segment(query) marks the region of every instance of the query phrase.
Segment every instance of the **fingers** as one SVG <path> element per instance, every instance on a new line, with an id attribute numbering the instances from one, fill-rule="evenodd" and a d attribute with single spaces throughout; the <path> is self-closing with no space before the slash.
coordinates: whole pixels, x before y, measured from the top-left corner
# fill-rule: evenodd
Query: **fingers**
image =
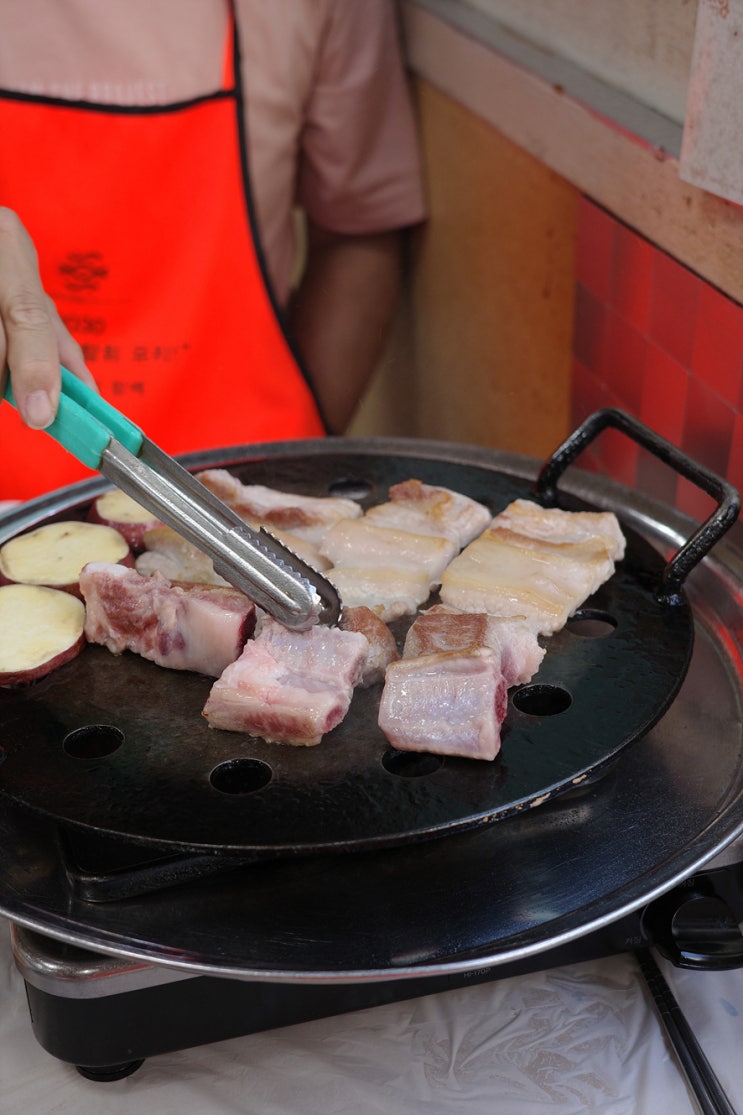
<path id="1" fill-rule="evenodd" d="M 73 370 L 83 378 L 89 376 L 79 348 L 68 334 L 42 287 L 34 245 L 16 214 L 9 209 L 0 207 L 0 375 L 4 374 L 6 362 L 11 374 L 16 405 L 24 421 L 33 428 L 44 429 L 52 422 L 56 412 L 60 388 L 60 362 L 63 350 L 73 366 Z"/>
<path id="2" fill-rule="evenodd" d="M 2 364 L 6 362 L 11 370 L 17 406 L 25 421 L 33 427 L 44 428 L 53 420 L 59 391 L 59 376 L 57 342 L 38 272 L 35 249 L 19 218 L 10 210 L 0 208 L 0 319 L 3 335 Z"/>
<path id="3" fill-rule="evenodd" d="M 62 321 L 52 300 L 48 298 L 47 305 L 57 341 L 60 362 L 70 371 L 90 387 L 97 391 L 98 389 L 93 376 L 86 365 L 81 347 L 70 334 Z"/>

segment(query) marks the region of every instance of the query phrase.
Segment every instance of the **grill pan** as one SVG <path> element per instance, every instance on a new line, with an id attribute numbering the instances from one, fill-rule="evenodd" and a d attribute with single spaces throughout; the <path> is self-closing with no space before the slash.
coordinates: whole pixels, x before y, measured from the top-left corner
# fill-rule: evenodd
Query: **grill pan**
<path id="1" fill-rule="evenodd" d="M 518 811 L 498 824 L 480 824 L 442 839 L 408 841 L 395 848 L 371 848 L 348 855 L 288 856 L 240 867 L 241 854 L 162 855 L 165 881 L 169 878 L 167 859 L 222 859 L 225 871 L 188 882 L 117 901 L 92 901 L 73 884 L 59 852 L 60 825 L 42 813 L 5 798 L 0 804 L 0 913 L 15 923 L 76 946 L 168 970 L 280 984 L 332 984 L 385 982 L 462 973 L 475 979 L 497 966 L 532 964 L 534 958 L 600 931 L 617 932 L 618 948 L 636 948 L 640 940 L 621 936 L 625 917 L 670 893 L 715 856 L 732 856 L 731 869 L 739 873 L 734 842 L 743 835 L 743 559 L 726 538 L 690 572 L 685 588 L 694 617 L 694 652 L 679 693 L 659 722 L 634 746 L 625 747 L 600 773 L 536 808 Z M 433 482 L 454 484 L 471 469 L 485 497 L 494 472 L 509 495 L 532 490 L 540 463 L 516 454 L 435 441 L 365 438 L 215 449 L 184 459 L 189 468 L 225 467 L 269 481 L 285 475 L 300 491 L 309 490 L 323 472 L 324 458 L 341 450 L 374 468 L 379 457 L 408 463 L 423 462 Z M 676 551 L 695 531 L 696 523 L 667 505 L 579 468 L 559 481 L 568 501 L 612 510 L 660 553 Z M 106 485 L 93 479 L 27 505 L 3 526 L 4 538 L 48 520 L 81 514 Z M 125 841 L 98 839 L 91 829 L 75 829 L 76 847 L 93 846 L 85 867 L 113 871 L 131 859 Z M 159 852 L 141 844 L 134 855 L 146 860 Z M 633 690 L 644 683 L 637 672 Z"/>
<path id="2" fill-rule="evenodd" d="M 394 751 L 376 724 L 381 686 L 356 692 L 348 718 L 316 748 L 298 749 L 209 728 L 200 714 L 212 682 L 197 675 L 166 670 L 127 652 L 118 657 L 91 645 L 76 659 L 29 688 L 0 691 L 0 792 L 19 804 L 74 829 L 171 850 L 238 853 L 254 858 L 385 847 L 471 829 L 532 808 L 598 775 L 626 746 L 645 735 L 670 705 L 684 679 L 693 646 L 693 618 L 681 586 L 686 575 L 731 524 L 737 511 L 737 493 L 618 411 L 594 414 L 544 465 L 535 485 L 490 467 L 408 453 L 358 452 L 341 440 L 225 463 L 241 480 L 314 495 L 356 494 L 364 507 L 385 500 L 390 485 L 412 477 L 460 491 L 498 511 L 512 499 L 525 496 L 572 509 L 586 505 L 557 491 L 561 473 L 606 425 L 620 428 L 719 499 L 715 514 L 670 562 L 625 524 L 628 552 L 612 580 L 584 605 L 564 630 L 547 640 L 545 661 L 531 683 L 511 691 L 501 754 L 493 763 Z M 0 542 L 30 525 L 21 512 L 6 523 Z M 79 501 L 55 516 L 83 515 L 88 505 L 81 492 Z M 409 621 L 393 627 L 401 645 Z"/>

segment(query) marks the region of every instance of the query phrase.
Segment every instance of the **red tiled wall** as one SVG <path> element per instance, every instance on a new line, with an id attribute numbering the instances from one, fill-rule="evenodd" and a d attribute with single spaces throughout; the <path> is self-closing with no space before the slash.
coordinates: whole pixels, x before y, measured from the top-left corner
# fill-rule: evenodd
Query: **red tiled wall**
<path id="1" fill-rule="evenodd" d="M 609 405 L 629 412 L 694 459 L 743 490 L 743 307 L 590 201 L 583 198 L 579 208 L 576 251 L 576 300 L 573 349 L 574 355 L 571 409 L 573 427 L 594 410 Z M 582 463 L 674 505 L 697 518 L 706 518 L 714 504 L 704 493 L 620 433 L 608 429 L 591 445 Z"/>

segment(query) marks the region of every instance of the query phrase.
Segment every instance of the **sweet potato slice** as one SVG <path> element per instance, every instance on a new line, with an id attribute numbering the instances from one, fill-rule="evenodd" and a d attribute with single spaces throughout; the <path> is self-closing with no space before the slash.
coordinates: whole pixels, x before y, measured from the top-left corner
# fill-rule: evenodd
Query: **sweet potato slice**
<path id="1" fill-rule="evenodd" d="M 15 583 L 36 585 L 59 589 L 79 595 L 79 575 L 84 565 L 91 561 L 103 561 L 131 565 L 133 561 L 129 545 L 122 535 L 112 527 L 73 520 L 49 523 L 9 540 L 0 549 L 0 583 L 7 584 Z"/>
<path id="2" fill-rule="evenodd" d="M 85 608 L 81 600 L 69 593 L 39 586 L 13 584 L 0 587 L 0 686 L 7 687 L 31 682 L 40 678 L 72 659 L 82 650 L 86 641 L 84 636 Z"/>
<path id="3" fill-rule="evenodd" d="M 114 528 L 122 534 L 134 552 L 141 552 L 144 548 L 143 537 L 146 532 L 162 526 L 159 519 L 119 488 L 113 488 L 103 493 L 93 501 L 88 514 L 88 520 L 92 523 L 103 524 Z"/>

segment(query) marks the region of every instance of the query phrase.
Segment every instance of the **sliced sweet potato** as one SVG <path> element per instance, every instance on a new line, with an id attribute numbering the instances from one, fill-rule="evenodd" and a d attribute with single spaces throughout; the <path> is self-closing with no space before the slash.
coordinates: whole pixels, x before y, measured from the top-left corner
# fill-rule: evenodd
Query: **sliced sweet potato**
<path id="1" fill-rule="evenodd" d="M 103 561 L 133 565 L 133 558 L 129 545 L 121 533 L 109 526 L 71 520 L 46 524 L 10 540 L 0 548 L 0 584 L 30 584 L 59 589 L 79 595 L 78 579 L 81 569 L 90 561 Z"/>
<path id="2" fill-rule="evenodd" d="M 146 532 L 162 526 L 160 520 L 119 488 L 113 488 L 101 494 L 91 505 L 88 515 L 89 522 L 110 526 L 119 531 L 124 537 L 134 552 L 140 552 L 143 548 L 143 537 Z"/>
<path id="3" fill-rule="evenodd" d="M 81 600 L 69 593 L 36 585 L 11 584 L 0 587 L 0 686 L 7 687 L 31 682 L 39 679 L 79 654 L 86 642 L 84 634 L 85 608 Z"/>

